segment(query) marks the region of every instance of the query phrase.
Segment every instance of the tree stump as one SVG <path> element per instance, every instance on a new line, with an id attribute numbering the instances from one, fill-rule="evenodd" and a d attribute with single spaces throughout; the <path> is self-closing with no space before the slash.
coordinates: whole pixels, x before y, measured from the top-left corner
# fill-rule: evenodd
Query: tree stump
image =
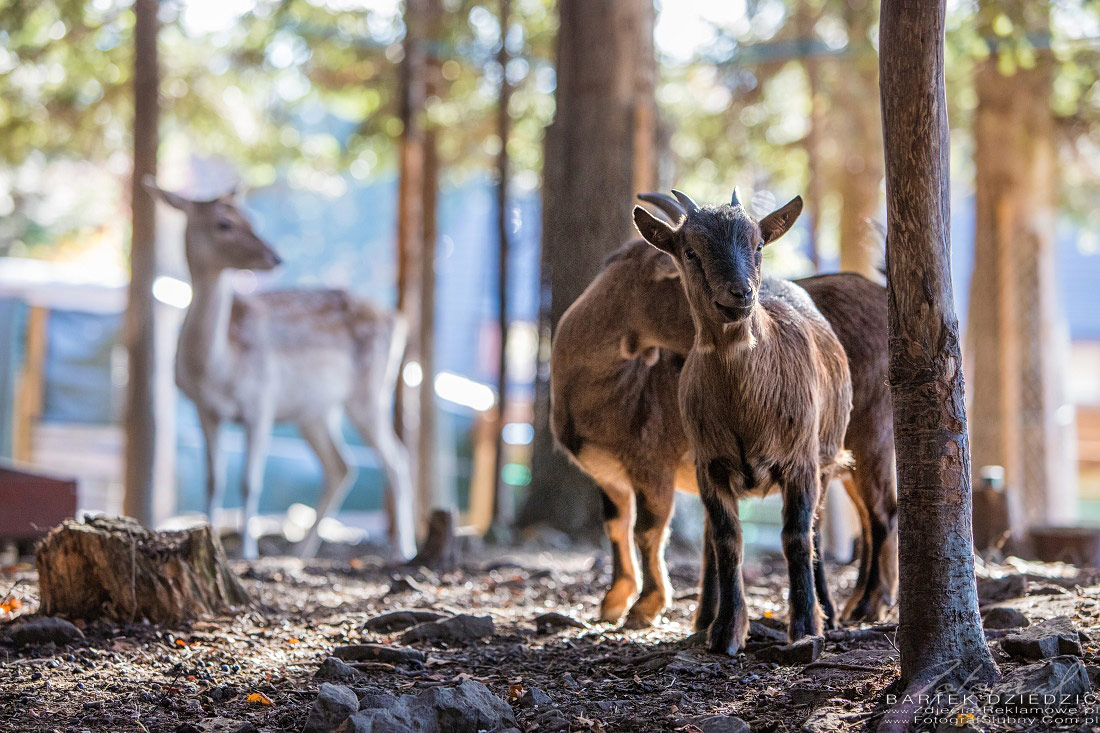
<path id="1" fill-rule="evenodd" d="M 131 622 L 145 618 L 151 622 L 171 625 L 206 614 L 218 614 L 251 602 L 248 594 L 228 566 L 220 542 L 207 525 L 181 531 L 157 532 L 144 528 L 132 518 L 91 518 L 85 523 L 68 520 L 52 530 L 37 546 L 35 562 L 39 575 L 42 614 L 84 618 L 106 617 L 121 622 Z"/>
<path id="2" fill-rule="evenodd" d="M 458 559 L 455 538 L 455 519 L 452 511 L 441 509 L 434 509 L 430 515 L 427 535 L 417 554 L 409 564 L 428 567 L 433 570 L 446 572 L 454 569 L 457 565 Z"/>

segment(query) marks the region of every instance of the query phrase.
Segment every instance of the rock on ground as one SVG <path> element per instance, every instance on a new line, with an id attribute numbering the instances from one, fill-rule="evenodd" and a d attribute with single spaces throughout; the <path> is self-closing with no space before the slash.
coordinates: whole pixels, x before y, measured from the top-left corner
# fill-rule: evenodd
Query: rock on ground
<path id="1" fill-rule="evenodd" d="M 387 633 L 404 629 L 421 623 L 440 620 L 446 618 L 446 614 L 425 610 L 403 609 L 382 614 L 366 621 L 363 629 L 383 633 Z"/>
<path id="2" fill-rule="evenodd" d="M 321 664 L 314 676 L 315 680 L 340 681 L 346 681 L 354 679 L 361 676 L 361 672 L 338 658 L 333 656 L 328 656 Z"/>
<path id="3" fill-rule="evenodd" d="M 347 662 L 369 661 L 396 664 L 404 664 L 421 665 L 426 659 L 426 655 L 418 650 L 397 646 L 369 643 L 367 644 L 356 644 L 339 646 L 333 649 L 332 655 L 338 659 Z"/>
<path id="4" fill-rule="evenodd" d="M 1001 642 L 1001 649 L 1010 656 L 1022 659 L 1043 659 L 1067 654 L 1077 656 L 1082 656 L 1082 648 L 1078 633 L 1068 616 L 1058 616 L 1026 628 L 1018 632 L 1004 637 Z"/>
<path id="5" fill-rule="evenodd" d="M 460 733 L 467 731 L 499 731 L 516 727 L 516 722 L 510 706 L 495 695 L 484 685 L 473 680 L 466 680 L 456 687 L 450 688 L 437 687 L 425 690 L 416 695 L 403 695 L 397 698 L 380 696 L 369 701 L 364 697 L 361 710 L 347 719 L 338 730 L 342 733 Z"/>
<path id="6" fill-rule="evenodd" d="M 983 625 L 985 629 L 1009 629 L 1026 627 L 1030 625 L 1029 619 L 1020 611 L 1014 608 L 1002 606 L 995 606 L 987 611 L 983 616 Z"/>
<path id="7" fill-rule="evenodd" d="M 749 733 L 750 729 L 747 723 L 742 719 L 738 717 L 730 715 L 713 715 L 696 718 L 691 721 L 693 726 L 700 729 L 704 733 Z"/>
<path id="8" fill-rule="evenodd" d="M 347 687 L 328 683 L 323 683 L 320 687 L 318 694 L 304 728 L 304 733 L 328 733 L 338 727 L 349 717 L 358 711 L 360 701 L 354 691 Z"/>
<path id="9" fill-rule="evenodd" d="M 814 636 L 801 639 L 791 644 L 771 646 L 756 650 L 755 655 L 760 659 L 786 665 L 804 665 L 812 663 L 819 657 L 824 648 L 824 638 L 819 636 Z"/>
<path id="10" fill-rule="evenodd" d="M 1003 698 L 1013 694 L 1027 696 L 1036 695 L 1040 709 L 1047 707 L 1065 707 L 1075 705 L 1076 697 L 1090 693 L 1091 686 L 1085 666 L 1081 660 L 1074 656 L 1057 656 L 1038 663 L 1024 666 L 1015 670 L 1000 683 L 992 688 L 992 692 L 999 694 Z"/>
<path id="11" fill-rule="evenodd" d="M 17 647 L 34 646 L 53 643 L 59 646 L 84 638 L 84 634 L 74 625 L 68 621 L 57 617 L 39 617 L 29 619 L 10 630 L 9 634 L 12 641 Z"/>
<path id="12" fill-rule="evenodd" d="M 441 620 L 428 622 L 417 625 L 405 632 L 401 638 L 402 642 L 407 644 L 423 641 L 461 642 L 474 640 L 494 635 L 496 629 L 491 616 L 476 616 L 463 614 Z"/>

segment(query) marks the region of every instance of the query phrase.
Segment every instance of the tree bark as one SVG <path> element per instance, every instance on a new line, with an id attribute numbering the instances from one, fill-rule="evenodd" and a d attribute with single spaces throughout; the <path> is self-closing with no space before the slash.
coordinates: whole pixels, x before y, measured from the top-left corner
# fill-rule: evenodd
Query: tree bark
<path id="1" fill-rule="evenodd" d="M 134 7 L 135 19 L 133 166 L 131 185 L 132 232 L 130 259 L 131 274 L 125 318 L 125 340 L 128 357 L 128 375 L 125 411 L 125 487 L 123 512 L 149 527 L 154 521 L 154 476 L 156 456 L 155 373 L 155 306 L 152 292 L 157 266 L 155 231 L 155 203 L 142 186 L 143 177 L 156 175 L 159 112 L 157 43 L 158 25 L 156 0 L 136 0 Z"/>
<path id="2" fill-rule="evenodd" d="M 821 135 L 824 124 L 822 103 L 820 97 L 821 81 L 820 64 L 814 53 L 813 44 L 814 30 L 818 16 L 818 10 L 809 2 L 801 2 L 795 12 L 798 38 L 804 49 L 802 61 L 806 77 L 810 105 L 809 126 L 803 144 L 807 158 L 806 214 L 809 218 L 808 230 L 809 234 L 808 248 L 814 272 L 821 272 L 820 242 L 821 218 L 823 206 L 822 182 L 824 177 L 821 149 Z"/>
<path id="3" fill-rule="evenodd" d="M 546 134 L 543 182 L 543 280 L 551 289 L 541 334 L 551 334 L 563 313 L 593 278 L 605 257 L 632 237 L 631 205 L 637 187 L 649 188 L 656 178 L 656 113 L 653 109 L 655 77 L 652 45 L 653 5 L 647 0 L 562 0 L 558 5 L 560 20 L 557 44 L 556 114 Z M 544 521 L 575 536 L 600 534 L 599 494 L 589 479 L 555 451 L 549 428 L 548 365 L 541 361 L 536 392 L 533 484 L 519 521 L 522 526 Z M 544 342 L 539 352 L 548 358 L 549 349 Z"/>
<path id="4" fill-rule="evenodd" d="M 848 51 L 837 86 L 838 111 L 844 116 L 837 124 L 843 132 L 841 141 L 842 149 L 838 188 L 842 198 L 839 226 L 840 265 L 842 271 L 855 272 L 879 281 L 878 267 L 881 260 L 881 241 L 866 221 L 879 215 L 880 190 L 883 178 L 882 157 L 882 129 L 877 106 L 878 84 L 877 55 L 868 35 L 874 25 L 876 4 L 870 0 L 850 0 L 845 4 L 844 15 L 848 36 Z"/>
<path id="5" fill-rule="evenodd" d="M 1063 437 L 1055 416 L 1060 405 L 1060 325 L 1057 314 L 1054 256 L 1055 145 L 1052 105 L 1053 61 L 1049 48 L 1036 48 L 1036 62 L 1031 68 L 1016 68 L 1007 74 L 998 69 L 1003 54 L 1008 61 L 1015 60 L 1015 50 L 992 32 L 992 19 L 1005 12 L 1021 36 L 1049 38 L 1049 3 L 999 2 L 982 1 L 979 11 L 979 29 L 990 45 L 990 56 L 979 64 L 975 79 L 978 101 L 974 125 L 976 176 L 975 268 L 972 276 L 967 343 L 974 388 L 970 408 L 974 466 L 1003 465 L 1012 511 L 1012 532 L 1017 541 L 1025 539 L 1028 527 L 1058 520 L 1068 501 L 1061 487 L 1073 487 L 1064 464 Z"/>
<path id="6" fill-rule="evenodd" d="M 125 624 L 144 619 L 154 623 L 175 624 L 207 614 L 222 613 L 250 602 L 248 595 L 228 566 L 219 541 L 208 525 L 176 532 L 152 532 L 126 517 L 114 519 L 99 517 L 82 524 L 69 520 L 49 532 L 36 549 L 35 562 L 39 575 L 42 614 L 91 619 L 104 616 Z"/>
<path id="7" fill-rule="evenodd" d="M 903 681 L 911 692 L 939 681 L 959 682 L 990 679 L 997 673 L 983 635 L 978 609 L 972 549 L 970 465 L 957 319 L 954 313 L 950 268 L 949 134 L 943 77 L 945 5 L 943 0 L 915 5 L 898 0 L 883 0 L 880 28 L 880 70 L 888 219 L 887 268 L 889 291 L 890 379 L 894 410 L 899 502 L 899 579 L 900 622 L 897 637 Z M 910 719 L 894 724 L 912 726 Z"/>
<path id="8" fill-rule="evenodd" d="M 401 94 L 400 115 L 402 131 L 399 147 L 399 176 L 397 238 L 398 283 L 397 292 L 397 308 L 407 319 L 409 331 L 404 363 L 420 362 L 420 322 L 422 254 L 424 237 L 424 136 L 422 116 L 426 97 L 423 35 L 426 22 L 427 0 L 406 0 L 404 17 L 406 29 L 401 75 Z M 419 386 L 409 386 L 402 377 L 398 379 L 394 405 L 396 430 L 408 449 L 417 492 L 417 524 L 422 530 L 426 527 L 431 498 L 422 494 L 418 470 L 420 403 L 420 392 L 426 382 L 432 390 L 428 375 L 421 369 L 424 378 Z"/>
<path id="9" fill-rule="evenodd" d="M 498 245 L 498 328 L 500 339 L 498 360 L 496 428 L 494 434 L 495 444 L 493 526 L 497 534 L 507 533 L 516 518 L 512 486 L 503 481 L 504 447 L 502 431 L 507 419 L 508 387 L 508 372 L 509 300 L 508 296 L 509 262 L 508 190 L 510 161 L 507 146 L 511 127 L 508 109 L 512 91 L 506 72 L 510 57 L 506 42 L 510 21 L 511 0 L 501 0 L 499 15 L 501 43 L 497 58 L 501 73 L 497 113 L 497 133 L 500 140 L 500 148 L 497 158 L 497 223 Z"/>

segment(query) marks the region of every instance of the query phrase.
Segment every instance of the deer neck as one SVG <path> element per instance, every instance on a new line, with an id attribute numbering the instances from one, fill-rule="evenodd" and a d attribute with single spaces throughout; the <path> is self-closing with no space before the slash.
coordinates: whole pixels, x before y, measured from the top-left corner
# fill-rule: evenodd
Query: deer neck
<path id="1" fill-rule="evenodd" d="M 179 341 L 179 358 L 182 365 L 193 371 L 204 374 L 215 370 L 227 361 L 229 346 L 229 328 L 234 296 L 229 270 L 205 271 L 199 268 L 192 268 L 192 301 L 182 324 Z"/>

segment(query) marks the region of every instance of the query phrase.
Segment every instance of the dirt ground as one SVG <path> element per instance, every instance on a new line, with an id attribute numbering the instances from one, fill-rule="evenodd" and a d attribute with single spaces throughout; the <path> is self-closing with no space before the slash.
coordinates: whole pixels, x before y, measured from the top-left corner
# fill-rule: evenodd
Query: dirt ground
<path id="1" fill-rule="evenodd" d="M 368 555 L 306 563 L 288 558 L 267 558 L 255 564 L 233 563 L 257 603 L 236 616 L 202 619 L 182 628 L 76 620 L 86 637 L 70 645 L 23 648 L 0 644 L 0 731 L 220 731 L 301 731 L 317 693 L 317 668 L 337 645 L 364 642 L 396 643 L 402 632 L 378 633 L 362 628 L 367 620 L 394 609 L 428 609 L 447 614 L 489 615 L 496 629 L 491 637 L 450 645 L 422 642 L 411 645 L 428 654 L 424 665 L 365 664 L 352 686 L 359 692 L 407 693 L 473 678 L 513 704 L 517 720 L 524 731 L 662 731 L 735 730 L 703 725 L 706 715 L 736 715 L 754 731 L 872 730 L 886 710 L 886 697 L 899 672 L 890 624 L 862 633 L 832 633 L 816 663 L 788 667 L 757 658 L 764 626 L 782 627 L 786 590 L 785 567 L 779 557 L 750 558 L 745 571 L 750 618 L 758 620 L 748 651 L 733 658 L 711 655 L 687 643 L 695 601 L 697 565 L 689 556 L 670 560 L 676 599 L 668 615 L 652 630 L 629 631 L 591 622 L 610 571 L 604 552 L 486 549 L 463 557 L 461 569 L 439 576 L 422 569 L 396 568 Z M 1033 621 L 1067 614 L 1087 638 L 1100 641 L 1097 576 L 1068 566 L 1017 563 L 979 567 L 985 600 L 1019 609 Z M 34 613 L 38 602 L 33 566 L 23 563 L 0 570 L 0 638 L 11 620 Z M 588 628 L 537 629 L 533 619 L 549 611 L 592 623 Z M 842 603 L 853 580 L 853 568 L 837 566 L 832 573 L 836 597 Z M 526 708 L 514 699 L 533 687 L 545 692 L 553 704 Z M 1098 643 L 1087 640 L 1082 653 L 1091 677 L 1100 661 Z M 1015 665 L 994 643 L 995 655 L 1006 673 Z M 969 729 L 1002 729 L 972 723 Z"/>

